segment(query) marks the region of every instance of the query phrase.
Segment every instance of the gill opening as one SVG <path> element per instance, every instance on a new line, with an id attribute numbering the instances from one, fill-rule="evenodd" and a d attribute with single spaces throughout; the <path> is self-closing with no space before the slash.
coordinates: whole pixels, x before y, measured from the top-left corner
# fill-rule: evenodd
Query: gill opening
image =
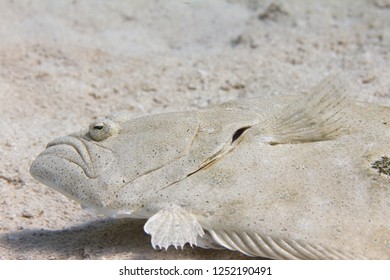
<path id="1" fill-rule="evenodd" d="M 231 143 L 233 143 L 237 141 L 243 134 L 244 132 L 248 130 L 251 126 L 247 126 L 245 127 L 239 128 L 239 129 L 235 131 L 232 137 L 232 139 Z"/>
<path id="2" fill-rule="evenodd" d="M 202 170 L 204 170 L 208 168 L 214 164 L 220 159 L 224 156 L 233 151 L 242 138 L 243 134 L 252 126 L 246 126 L 236 130 L 233 134 L 231 140 L 231 142 L 226 144 L 223 148 L 213 155 L 208 159 L 201 164 L 199 168 L 198 168 L 194 171 L 188 174 L 186 177 L 189 177 L 198 172 Z"/>

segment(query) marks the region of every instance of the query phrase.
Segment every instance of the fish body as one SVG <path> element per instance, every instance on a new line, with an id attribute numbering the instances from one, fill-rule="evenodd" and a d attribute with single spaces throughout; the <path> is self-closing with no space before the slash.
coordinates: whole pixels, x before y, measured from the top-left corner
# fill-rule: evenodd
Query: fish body
<path id="1" fill-rule="evenodd" d="M 31 173 L 35 178 L 87 207 L 109 216 L 148 219 L 143 229 L 152 236 L 152 246 L 161 248 L 182 247 L 187 243 L 207 248 L 221 247 L 240 251 L 247 255 L 278 259 L 390 259 L 390 177 L 389 171 L 390 137 L 390 108 L 347 100 L 338 86 L 325 81 L 305 96 L 285 96 L 239 100 L 195 111 L 160 114 L 133 119 L 121 114 L 116 114 L 93 122 L 88 129 L 53 140 L 31 165 Z"/>

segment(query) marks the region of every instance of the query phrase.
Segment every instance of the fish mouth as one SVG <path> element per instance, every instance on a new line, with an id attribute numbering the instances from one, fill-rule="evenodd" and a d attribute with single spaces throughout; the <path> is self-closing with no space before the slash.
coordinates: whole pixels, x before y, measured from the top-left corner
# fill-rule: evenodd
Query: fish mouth
<path id="1" fill-rule="evenodd" d="M 94 179 L 98 177 L 98 176 L 92 163 L 91 155 L 89 150 L 86 144 L 80 139 L 76 138 L 72 136 L 64 136 L 56 139 L 48 143 L 46 147 L 46 150 L 41 153 L 42 156 L 47 155 L 58 157 L 68 161 L 79 166 L 83 170 L 87 177 Z"/>

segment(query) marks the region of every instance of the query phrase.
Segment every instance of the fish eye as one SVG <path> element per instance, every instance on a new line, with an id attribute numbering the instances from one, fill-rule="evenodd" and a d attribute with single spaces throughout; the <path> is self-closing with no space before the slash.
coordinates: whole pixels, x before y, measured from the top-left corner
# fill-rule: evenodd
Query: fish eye
<path id="1" fill-rule="evenodd" d="M 91 138 L 95 141 L 101 141 L 106 139 L 112 135 L 112 125 L 109 124 L 101 121 L 96 121 L 89 126 L 89 134 Z"/>
<path id="2" fill-rule="evenodd" d="M 93 129 L 96 130 L 101 130 L 105 127 L 104 126 L 103 124 L 100 124 L 93 126 Z"/>

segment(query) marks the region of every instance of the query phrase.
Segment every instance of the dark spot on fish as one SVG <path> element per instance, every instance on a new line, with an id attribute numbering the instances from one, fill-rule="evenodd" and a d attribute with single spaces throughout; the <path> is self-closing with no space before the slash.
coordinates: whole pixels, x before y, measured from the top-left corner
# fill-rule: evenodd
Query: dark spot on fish
<path id="1" fill-rule="evenodd" d="M 235 131 L 232 137 L 232 141 L 231 141 L 232 143 L 236 141 L 246 130 L 250 128 L 248 125 L 247 127 L 243 127 Z"/>
<path id="2" fill-rule="evenodd" d="M 390 157 L 384 156 L 380 159 L 374 162 L 371 166 L 373 168 L 377 170 L 379 172 L 377 173 L 383 174 L 389 176 L 390 176 Z"/>

